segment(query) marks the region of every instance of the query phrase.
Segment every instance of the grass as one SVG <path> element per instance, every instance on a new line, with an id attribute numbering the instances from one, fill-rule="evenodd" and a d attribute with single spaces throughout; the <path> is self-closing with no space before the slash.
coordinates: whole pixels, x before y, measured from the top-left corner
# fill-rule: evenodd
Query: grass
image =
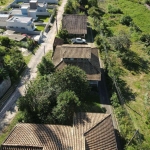
<path id="1" fill-rule="evenodd" d="M 32 55 L 32 54 L 27 55 L 29 56 L 24 56 L 25 63 L 28 64 L 30 62 Z"/>
<path id="2" fill-rule="evenodd" d="M 34 30 L 39 31 L 43 31 L 45 27 L 46 26 L 39 26 L 41 25 L 37 26 L 38 25 L 34 26 L 37 28 Z"/>
<path id="3" fill-rule="evenodd" d="M 38 17 L 37 21 L 46 22 L 48 22 L 50 17 L 51 16 L 36 16 Z"/>
<path id="4" fill-rule="evenodd" d="M 10 133 L 15 126 L 18 122 L 18 118 L 22 115 L 20 114 L 22 113 L 18 112 L 17 113 L 9 125 L 4 129 L 2 134 L 0 136 L 0 145 L 1 145 Z"/>
<path id="5" fill-rule="evenodd" d="M 0 0 L 0 5 L 1 7 L 0 8 L 3 9 L 4 8 L 12 2 L 14 1 L 12 0 Z"/>
<path id="6" fill-rule="evenodd" d="M 117 0 L 119 1 L 111 0 L 107 0 L 105 4 L 105 9 L 108 5 L 108 3 L 115 6 L 119 8 L 123 11 L 124 14 L 120 15 L 112 15 L 115 17 L 111 17 L 112 14 L 108 14 L 103 16 L 104 20 L 105 20 L 111 24 L 112 24 L 110 28 L 115 36 L 116 35 L 121 31 L 124 31 L 130 35 L 130 38 L 132 42 L 130 49 L 133 52 L 139 57 L 143 60 L 146 61 L 148 66 L 150 65 L 150 56 L 144 51 L 145 47 L 143 43 L 140 40 L 140 36 L 144 33 L 149 33 L 150 23 L 149 25 L 150 19 L 150 10 L 147 9 L 144 5 L 145 4 L 140 4 L 136 2 L 127 0 Z M 149 67 L 145 68 L 146 65 L 144 64 L 140 66 L 140 70 L 136 72 L 134 70 L 130 70 L 126 68 L 120 59 L 116 57 L 116 61 L 121 68 L 123 68 L 125 75 L 121 77 L 126 83 L 128 86 L 130 90 L 130 92 L 135 93 L 135 99 L 126 103 L 131 107 L 127 107 L 127 111 L 128 111 L 136 129 L 139 129 L 139 131 L 144 137 L 143 145 L 150 145 L 150 134 L 146 134 L 150 132 L 150 128 L 146 121 L 146 113 L 147 115 L 146 107 L 147 107 L 144 103 L 144 101 L 145 93 L 149 92 L 146 88 L 146 84 L 149 82 L 150 78 Z M 142 31 L 142 33 L 135 32 L 131 32 L 130 27 L 125 26 L 120 24 L 120 20 L 123 15 L 130 15 L 137 26 L 139 26 Z M 110 52 L 111 55 L 118 55 L 113 52 Z"/>

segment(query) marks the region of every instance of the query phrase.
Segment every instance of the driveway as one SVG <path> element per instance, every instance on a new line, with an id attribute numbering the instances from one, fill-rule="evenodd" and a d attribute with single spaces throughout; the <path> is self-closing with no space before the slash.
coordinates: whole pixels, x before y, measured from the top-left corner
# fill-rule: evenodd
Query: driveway
<path id="1" fill-rule="evenodd" d="M 17 99 L 25 94 L 25 88 L 27 84 L 31 81 L 36 78 L 37 74 L 37 66 L 41 61 L 42 57 L 53 48 L 53 42 L 57 31 L 56 28 L 56 21 L 55 21 L 50 31 L 46 34 L 43 34 L 47 37 L 44 43 L 41 44 L 39 48 L 36 52 L 35 55 L 33 55 L 27 67 L 23 73 L 20 83 L 19 82 L 18 86 L 15 91 L 4 106 L 0 112 L 0 136 L 1 134 L 3 129 L 8 125 L 15 115 L 17 111 L 16 103 Z M 58 29 L 60 28 L 62 17 L 62 15 L 64 11 L 64 7 L 67 2 L 67 0 L 63 0 L 61 6 L 58 7 L 57 21 Z"/>

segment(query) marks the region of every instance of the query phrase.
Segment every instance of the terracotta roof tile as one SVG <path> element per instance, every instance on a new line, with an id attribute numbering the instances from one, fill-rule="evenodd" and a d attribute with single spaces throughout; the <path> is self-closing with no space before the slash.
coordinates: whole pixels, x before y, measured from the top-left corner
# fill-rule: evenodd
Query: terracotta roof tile
<path id="1" fill-rule="evenodd" d="M 63 14 L 62 24 L 62 28 L 67 30 L 69 34 L 87 34 L 87 17 L 86 15 L 82 15 L 70 14 L 72 15 L 65 14 L 64 16 Z"/>
<path id="2" fill-rule="evenodd" d="M 73 128 L 70 126 L 57 125 L 53 125 L 31 124 L 23 123 L 16 125 L 16 126 L 7 138 L 2 145 L 2 150 L 57 150 L 103 150 L 117 150 L 117 146 L 115 137 L 113 124 L 111 119 L 111 115 L 107 114 L 95 113 L 77 113 L 74 115 L 73 122 Z"/>
<path id="3" fill-rule="evenodd" d="M 3 145 L 3 147 L 9 145 L 15 146 L 16 145 L 31 146 L 36 146 L 43 147 L 43 150 L 58 149 L 65 149 L 67 150 L 72 147 L 72 136 L 71 132 L 72 128 L 71 126 L 53 125 L 32 124 L 22 123 L 24 124 L 20 123 L 22 124 L 17 124 L 13 131 L 12 132 L 5 141 Z"/>

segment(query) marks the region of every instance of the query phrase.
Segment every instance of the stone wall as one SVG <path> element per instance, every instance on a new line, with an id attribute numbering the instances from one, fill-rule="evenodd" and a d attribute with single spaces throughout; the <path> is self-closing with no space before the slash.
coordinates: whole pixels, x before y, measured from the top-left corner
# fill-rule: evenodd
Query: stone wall
<path id="1" fill-rule="evenodd" d="M 9 77 L 3 81 L 0 85 L 0 97 L 2 97 L 9 88 L 11 85 L 11 81 Z"/>

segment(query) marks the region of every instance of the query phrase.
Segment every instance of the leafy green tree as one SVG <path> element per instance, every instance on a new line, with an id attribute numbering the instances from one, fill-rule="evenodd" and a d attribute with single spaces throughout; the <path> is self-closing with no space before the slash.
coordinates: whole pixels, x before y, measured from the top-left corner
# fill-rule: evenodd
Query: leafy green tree
<path id="1" fill-rule="evenodd" d="M 66 6 L 65 5 L 65 10 L 64 10 L 66 14 L 73 14 L 77 12 L 78 10 L 78 8 L 80 5 L 78 1 L 79 0 L 68 0 Z"/>
<path id="2" fill-rule="evenodd" d="M 55 105 L 56 107 L 56 101 L 57 93 L 59 93 L 59 88 L 56 88 L 54 84 L 53 86 L 51 83 L 51 76 L 46 76 L 48 77 L 42 77 L 38 79 L 33 82 L 29 82 L 31 83 L 27 86 L 25 96 L 21 97 L 18 102 L 19 110 L 23 111 L 24 113 L 24 120 L 25 122 L 44 123 L 51 123 L 54 121 L 51 112 Z"/>
<path id="3" fill-rule="evenodd" d="M 11 40 L 7 37 L 1 37 L 0 40 L 2 46 L 9 47 L 10 45 Z"/>
<path id="4" fill-rule="evenodd" d="M 74 92 L 70 91 L 66 91 L 62 93 L 57 97 L 57 106 L 54 108 L 53 113 L 53 114 L 57 120 L 58 123 L 64 124 L 68 123 L 66 124 L 72 124 L 72 119 L 74 112 L 75 112 L 79 109 L 77 108 L 81 105 L 81 101 L 80 103 L 79 99 Z"/>
<path id="5" fill-rule="evenodd" d="M 131 42 L 128 35 L 124 32 L 120 32 L 118 36 L 113 36 L 115 37 L 110 38 L 110 42 L 114 48 L 114 49 L 118 50 L 123 51 L 127 49 L 129 49 Z"/>
<path id="6" fill-rule="evenodd" d="M 98 6 L 97 0 L 88 0 L 88 4 L 91 8 L 93 6 L 97 7 L 97 4 Z"/>
<path id="7" fill-rule="evenodd" d="M 129 26 L 131 24 L 132 20 L 133 19 L 129 16 L 124 16 L 122 17 L 120 23 L 121 21 L 121 24 Z"/>
<path id="8" fill-rule="evenodd" d="M 45 57 L 43 57 L 41 63 L 37 66 L 38 70 L 42 76 L 45 75 L 49 74 L 55 71 L 55 69 L 54 65 L 51 61 L 51 60 Z"/>
<path id="9" fill-rule="evenodd" d="M 79 68 L 75 66 L 70 66 L 70 65 L 66 67 L 62 70 L 55 73 L 54 78 L 55 76 L 54 84 L 56 84 L 60 87 L 62 92 L 65 92 L 67 90 L 74 91 L 77 96 L 79 99 L 79 100 L 83 101 L 85 100 L 85 96 L 86 94 L 89 90 L 89 84 L 88 84 L 86 75 L 84 71 Z"/>
<path id="10" fill-rule="evenodd" d="M 61 29 L 58 34 L 58 37 L 62 38 L 64 40 L 64 44 L 66 44 L 70 43 L 69 39 L 69 35 L 67 30 L 65 29 Z"/>
<path id="11" fill-rule="evenodd" d="M 0 82 L 5 79 L 7 78 L 8 74 L 6 70 L 4 68 L 0 67 Z"/>

